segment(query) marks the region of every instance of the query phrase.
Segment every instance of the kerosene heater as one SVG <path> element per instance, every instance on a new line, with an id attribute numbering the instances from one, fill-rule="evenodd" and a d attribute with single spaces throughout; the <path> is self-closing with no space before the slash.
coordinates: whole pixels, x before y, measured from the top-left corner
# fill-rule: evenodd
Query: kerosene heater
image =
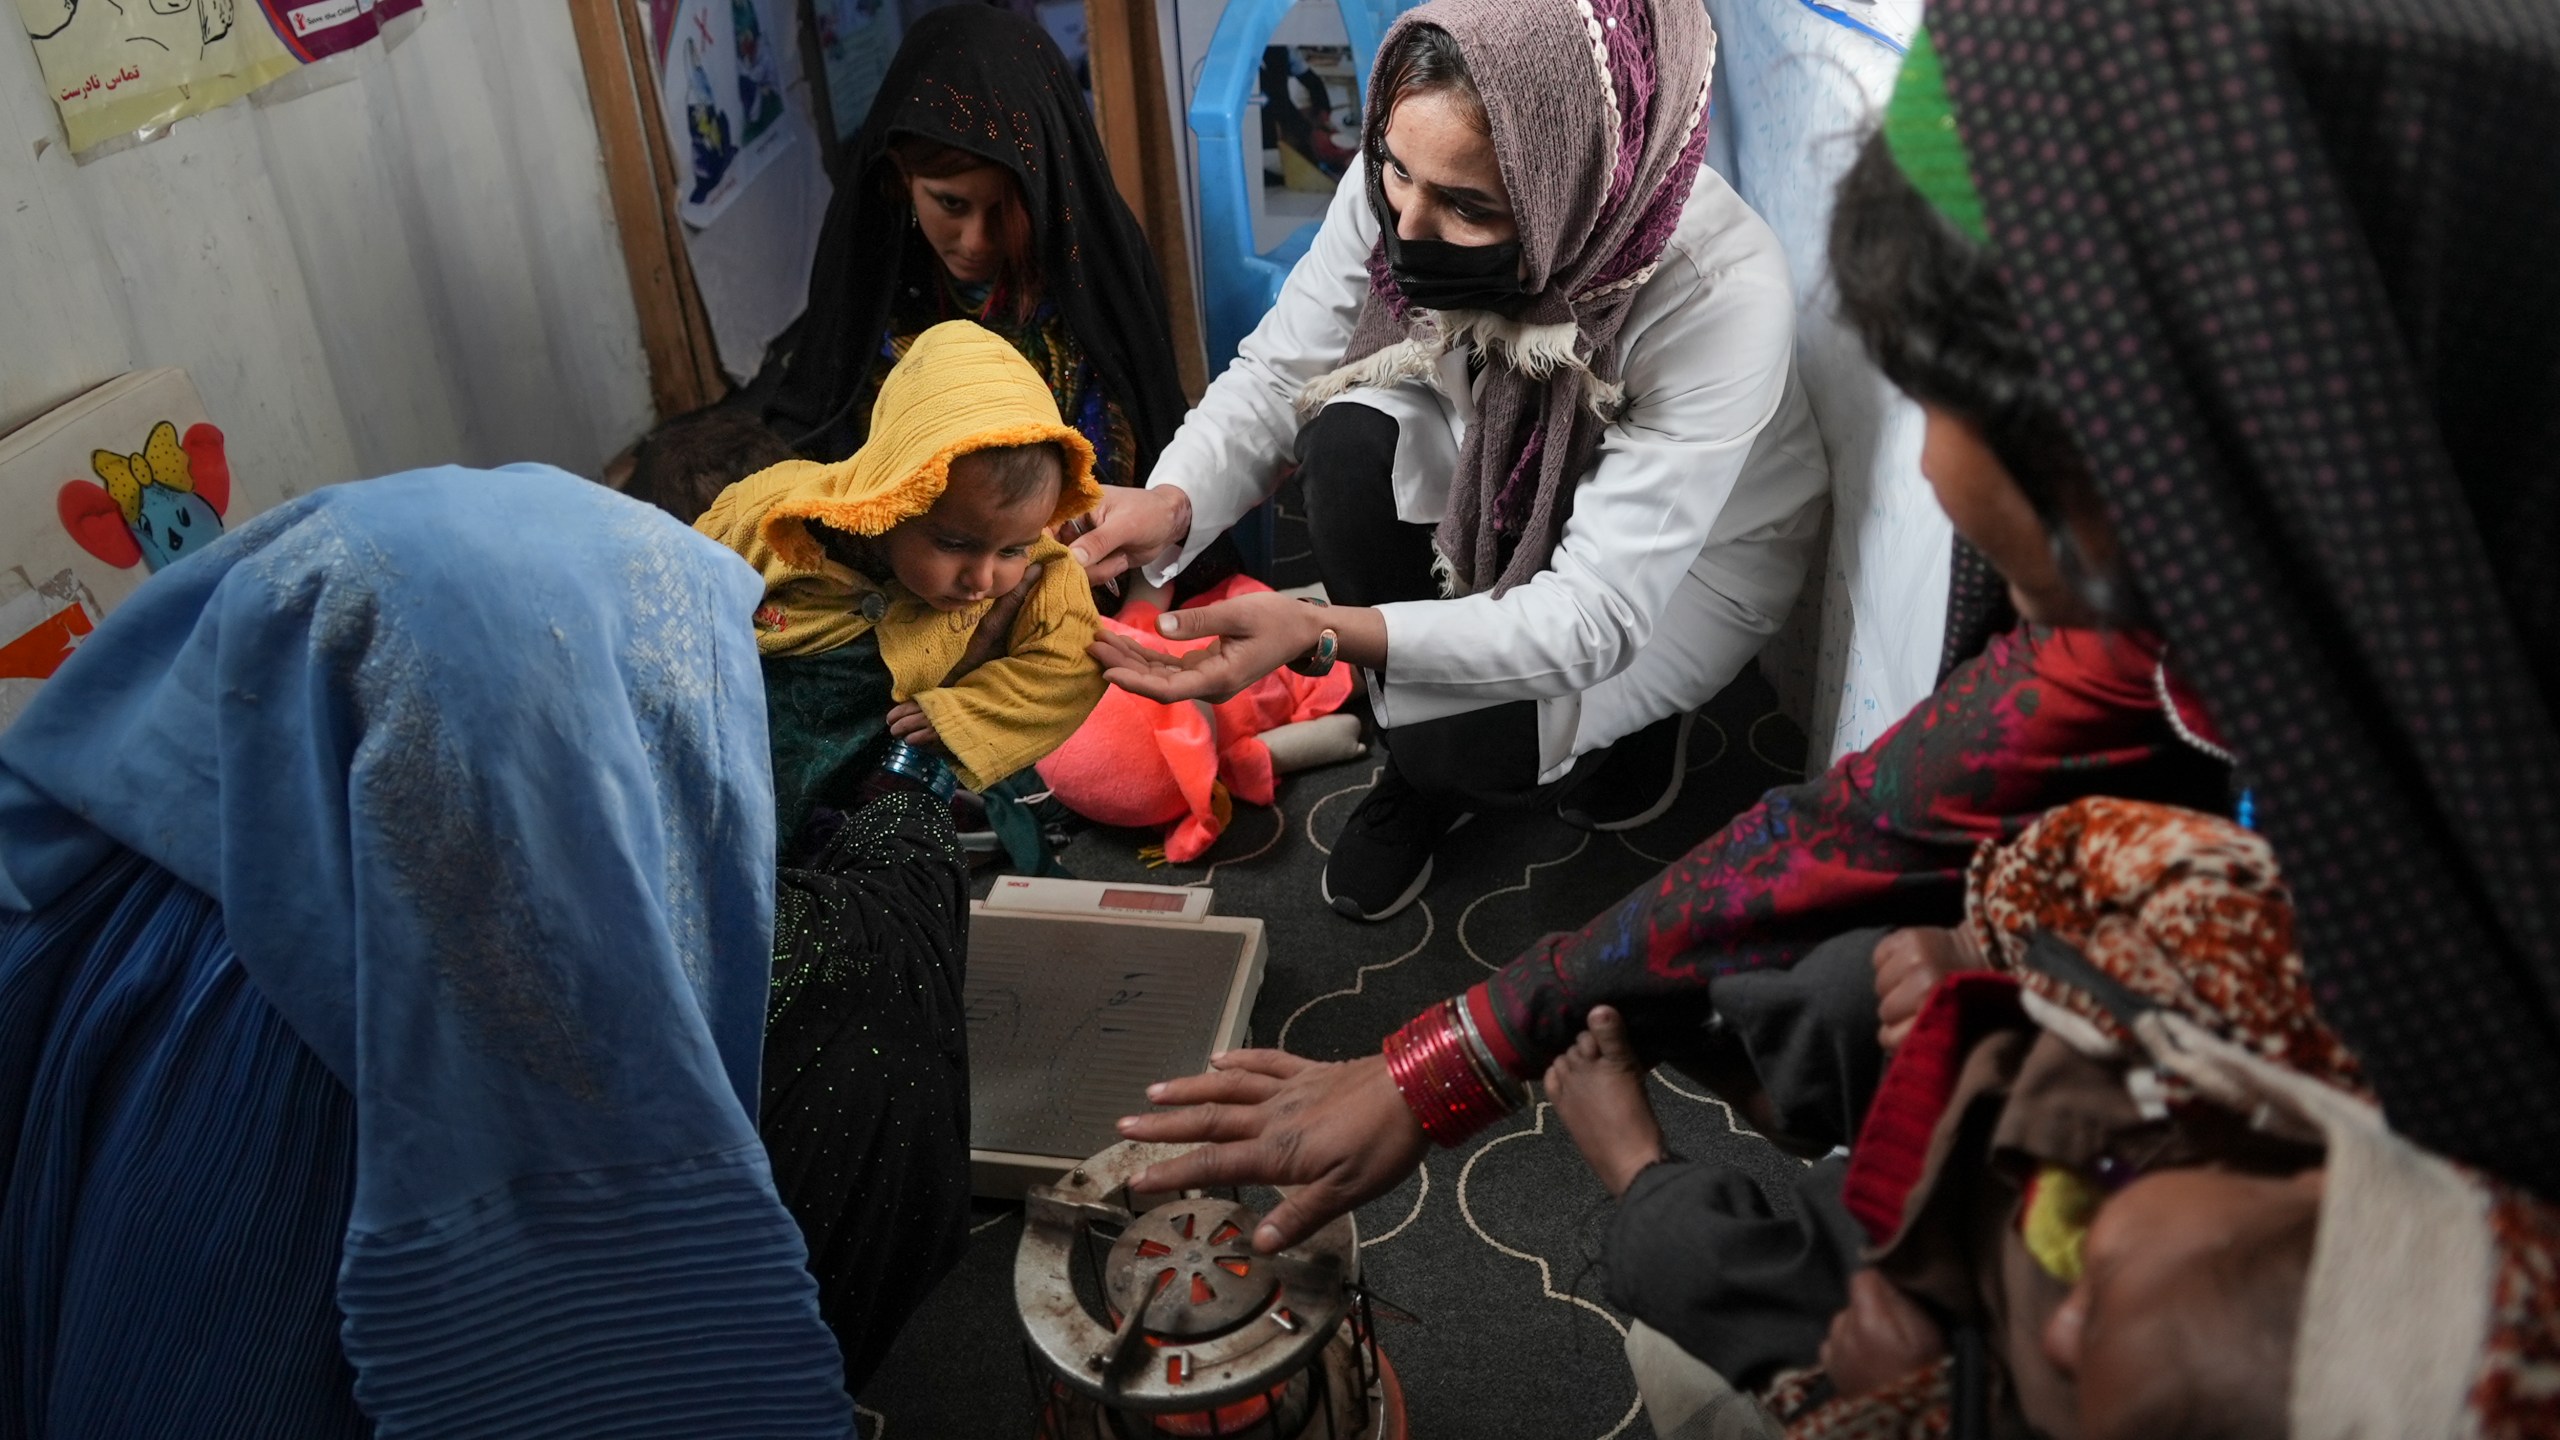
<path id="1" fill-rule="evenodd" d="M 1405 1440 L 1401 1389 L 1376 1341 L 1369 1298 L 1359 1283 L 1355 1222 L 1341 1217 L 1297 1247 L 1267 1257 L 1254 1252 L 1248 1241 L 1261 1216 L 1238 1200 L 1206 1194 L 1132 1195 L 1131 1178 L 1192 1147 L 1120 1142 L 1075 1168 L 1061 1184 L 1029 1190 L 1014 1279 L 1038 1405 L 1038 1440 L 1165 1440 L 1174 1437 L 1217 1437 L 1221 1440 Z"/>

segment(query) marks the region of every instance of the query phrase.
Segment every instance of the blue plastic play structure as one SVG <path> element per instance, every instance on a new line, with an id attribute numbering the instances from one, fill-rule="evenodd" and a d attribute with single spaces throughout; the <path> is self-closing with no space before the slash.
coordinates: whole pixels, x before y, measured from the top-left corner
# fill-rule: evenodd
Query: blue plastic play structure
<path id="1" fill-rule="evenodd" d="M 1198 231 L 1205 291 L 1203 303 L 1209 370 L 1214 376 L 1231 361 L 1239 345 L 1274 303 L 1291 267 L 1306 252 L 1319 226 L 1311 220 L 1266 253 L 1256 249 L 1248 187 L 1263 183 L 1259 133 L 1248 136 L 1249 102 L 1256 93 L 1263 55 L 1276 29 L 1299 0 L 1229 0 L 1211 40 L 1187 120 L 1198 142 Z M 1361 96 L 1366 97 L 1373 58 L 1390 22 L 1420 0 L 1333 0 L 1345 26 Z M 1900 52 L 1905 46 L 1876 25 L 1820 0 L 1799 0 L 1805 9 Z"/>
<path id="2" fill-rule="evenodd" d="M 1257 250 L 1248 187 L 1263 184 L 1260 129 L 1254 125 L 1248 146 L 1249 99 L 1258 92 L 1261 64 L 1270 39 L 1297 0 L 1229 0 L 1208 48 L 1188 119 L 1198 143 L 1198 232 L 1204 284 L 1203 317 L 1209 373 L 1215 376 L 1232 361 L 1240 344 L 1275 302 L 1291 268 L 1310 246 L 1321 222 L 1309 221 L 1267 252 Z M 1420 0 L 1334 0 L 1343 21 L 1361 95 L 1366 96 L 1372 61 L 1391 19 Z M 1268 580 L 1272 564 L 1273 513 L 1266 503 L 1232 529 L 1248 573 Z"/>
<path id="3" fill-rule="evenodd" d="M 1269 40 L 1297 0 L 1230 0 L 1212 37 L 1187 121 L 1198 142 L 1198 198 L 1207 357 L 1212 375 L 1223 369 L 1278 295 L 1289 270 L 1311 244 L 1319 224 L 1310 220 L 1266 253 L 1256 250 L 1248 186 L 1262 184 L 1261 138 L 1257 126 L 1248 137 L 1249 99 L 1259 92 L 1259 72 Z M 1335 0 L 1345 27 L 1359 85 L 1365 97 L 1372 58 L 1391 20 L 1416 0 Z"/>

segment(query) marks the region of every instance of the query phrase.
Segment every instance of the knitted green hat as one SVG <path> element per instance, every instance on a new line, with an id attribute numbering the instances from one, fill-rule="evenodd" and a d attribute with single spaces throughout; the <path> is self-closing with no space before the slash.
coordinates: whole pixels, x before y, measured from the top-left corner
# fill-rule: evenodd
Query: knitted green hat
<path id="1" fill-rule="evenodd" d="M 1889 151 L 1906 178 L 1956 228 L 1979 244 L 1989 244 L 1981 197 L 1976 189 L 1946 89 L 1943 66 L 1926 26 L 1915 31 L 1881 127 Z"/>

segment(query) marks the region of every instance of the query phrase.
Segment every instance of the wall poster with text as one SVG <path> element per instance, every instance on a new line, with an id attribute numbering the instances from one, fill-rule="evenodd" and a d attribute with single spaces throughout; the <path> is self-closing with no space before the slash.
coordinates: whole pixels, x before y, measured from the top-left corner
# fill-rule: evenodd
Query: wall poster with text
<path id="1" fill-rule="evenodd" d="M 86 153 L 108 140 L 163 126 L 217 108 L 297 71 L 375 39 L 384 21 L 422 8 L 424 0 L 15 0 L 35 48 L 48 93 L 60 111 L 73 154 Z"/>

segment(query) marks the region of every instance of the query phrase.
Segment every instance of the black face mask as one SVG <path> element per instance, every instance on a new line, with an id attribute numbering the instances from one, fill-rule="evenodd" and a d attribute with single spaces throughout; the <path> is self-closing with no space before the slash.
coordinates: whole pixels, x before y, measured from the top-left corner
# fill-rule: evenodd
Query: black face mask
<path id="1" fill-rule="evenodd" d="M 1387 206 L 1373 166 L 1370 186 L 1372 207 L 1381 223 L 1385 253 L 1392 278 L 1409 303 L 1434 311 L 1481 310 L 1509 316 L 1531 298 L 1519 286 L 1521 246 L 1517 239 L 1489 245 L 1468 246 L 1429 240 L 1403 240 L 1397 234 L 1397 219 Z"/>
<path id="2" fill-rule="evenodd" d="M 1436 311 L 1479 310 L 1509 315 L 1529 299 L 1519 286 L 1521 246 L 1516 239 L 1495 244 L 1470 246 L 1425 240 L 1401 240 L 1391 224 L 1385 231 L 1384 244 L 1391 275 L 1404 296 L 1415 305 Z"/>

